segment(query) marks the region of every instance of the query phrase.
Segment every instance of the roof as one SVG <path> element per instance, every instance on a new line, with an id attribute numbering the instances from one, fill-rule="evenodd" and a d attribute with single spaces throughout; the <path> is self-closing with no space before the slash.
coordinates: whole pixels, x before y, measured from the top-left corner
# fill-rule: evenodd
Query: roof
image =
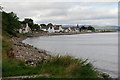
<path id="1" fill-rule="evenodd" d="M 59 27 L 63 25 L 61 25 L 54 25 L 54 27 Z"/>
<path id="2" fill-rule="evenodd" d="M 42 29 L 48 29 L 50 27 L 46 26 L 41 26 Z"/>
<path id="3" fill-rule="evenodd" d="M 59 27 L 55 27 L 54 30 L 59 30 Z"/>
<path id="4" fill-rule="evenodd" d="M 73 31 L 75 31 L 75 27 L 71 27 L 69 28 Z"/>
<path id="5" fill-rule="evenodd" d="M 64 29 L 68 29 L 68 27 L 61 27 Z"/>

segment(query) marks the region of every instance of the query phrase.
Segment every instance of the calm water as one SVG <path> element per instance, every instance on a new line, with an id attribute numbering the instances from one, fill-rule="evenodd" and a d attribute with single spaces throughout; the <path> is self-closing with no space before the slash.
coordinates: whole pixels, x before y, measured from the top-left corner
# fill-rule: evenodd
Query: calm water
<path id="1" fill-rule="evenodd" d="M 55 54 L 66 55 L 70 55 L 79 58 L 85 59 L 89 59 L 89 61 L 93 63 L 95 67 L 99 70 L 101 70 L 108 73 L 113 77 L 117 77 L 118 75 L 118 34 L 116 33 L 94 33 L 90 34 L 85 34 L 69 35 L 50 36 L 37 37 L 33 38 L 29 38 L 23 41 L 23 42 L 34 46 L 40 49 L 44 49 L 50 52 L 50 54 L 55 55 Z"/>

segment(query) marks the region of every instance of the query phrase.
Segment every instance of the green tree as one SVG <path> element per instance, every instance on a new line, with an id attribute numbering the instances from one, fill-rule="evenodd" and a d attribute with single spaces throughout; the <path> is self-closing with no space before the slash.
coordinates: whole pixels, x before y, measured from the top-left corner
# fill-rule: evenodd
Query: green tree
<path id="1" fill-rule="evenodd" d="M 87 30 L 91 30 L 93 33 L 95 30 L 95 28 L 91 26 L 89 26 L 88 25 Z"/>
<path id="2" fill-rule="evenodd" d="M 28 24 L 28 25 L 33 31 L 34 29 L 34 25 L 33 27 L 34 23 L 33 20 L 30 18 L 25 18 L 24 21 L 20 22 L 23 24 L 29 23 Z"/>
<path id="3" fill-rule="evenodd" d="M 52 27 L 53 25 L 54 24 L 50 23 L 46 26 Z"/>
<path id="4" fill-rule="evenodd" d="M 80 31 L 85 30 L 87 30 L 87 27 L 83 26 L 80 28 Z"/>
<path id="5" fill-rule="evenodd" d="M 40 30 L 40 26 L 38 24 L 34 24 L 33 26 L 34 30 L 39 31 Z"/>
<path id="6" fill-rule="evenodd" d="M 46 26 L 46 24 L 40 24 L 41 28 L 42 27 Z"/>
<path id="7" fill-rule="evenodd" d="M 3 25 L 2 30 L 8 32 L 10 34 L 15 34 L 16 29 L 20 28 L 21 24 L 20 25 L 19 19 L 16 14 L 12 12 L 8 13 L 7 13 L 3 11 L 2 14 L 2 27 Z"/>

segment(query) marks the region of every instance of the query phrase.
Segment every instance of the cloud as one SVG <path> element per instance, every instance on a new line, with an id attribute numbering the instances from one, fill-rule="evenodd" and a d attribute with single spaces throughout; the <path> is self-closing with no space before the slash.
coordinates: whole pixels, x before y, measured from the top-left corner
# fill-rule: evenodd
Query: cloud
<path id="1" fill-rule="evenodd" d="M 118 2 L 120 0 L 3 0 L 5 1 L 1 1 L 4 2 Z"/>
<path id="2" fill-rule="evenodd" d="M 32 18 L 35 22 L 36 23 L 47 23 L 51 22 L 55 24 L 86 24 L 103 25 L 117 25 L 118 10 L 117 5 L 118 7 L 117 3 L 109 2 L 100 3 L 96 2 L 36 2 L 29 2 L 20 3 L 14 2 L 9 3 L 11 2 L 7 3 L 4 3 L 2 4 L 4 8 L 5 11 L 9 12 L 13 11 L 13 12 L 17 13 L 17 14 L 20 18 L 20 20 L 23 20 L 25 18 Z"/>

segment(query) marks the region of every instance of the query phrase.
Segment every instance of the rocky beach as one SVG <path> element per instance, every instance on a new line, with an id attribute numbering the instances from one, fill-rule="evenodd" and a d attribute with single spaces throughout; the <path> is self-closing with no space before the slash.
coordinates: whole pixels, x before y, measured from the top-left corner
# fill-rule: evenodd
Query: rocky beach
<path id="1" fill-rule="evenodd" d="M 27 64 L 32 66 L 36 66 L 36 65 L 41 63 L 42 62 L 47 61 L 51 56 L 47 54 L 48 53 L 44 50 L 41 50 L 34 47 L 28 44 L 26 44 L 22 43 L 22 40 L 26 38 L 24 37 L 23 39 L 22 37 L 20 38 L 14 37 L 11 39 L 13 43 L 13 45 L 11 50 L 12 58 L 13 56 L 16 61 L 23 61 Z"/>
<path id="2" fill-rule="evenodd" d="M 25 40 L 27 38 L 32 37 L 47 36 L 62 35 L 68 35 L 81 34 L 79 33 L 33 33 L 35 34 L 20 35 L 19 35 L 16 37 L 12 37 L 11 40 L 13 42 L 12 47 L 10 53 L 10 55 L 8 55 L 17 61 L 23 61 L 27 64 L 31 66 L 37 66 L 35 65 L 39 64 L 43 62 L 46 62 L 51 56 L 52 55 L 48 54 L 46 50 L 38 49 L 37 48 L 32 46 L 33 45 L 26 44 L 21 41 Z"/>
<path id="3" fill-rule="evenodd" d="M 10 57 L 12 57 L 17 61 L 23 61 L 27 64 L 33 66 L 37 66 L 35 65 L 39 64 L 44 61 L 47 61 L 51 56 L 52 55 L 48 54 L 46 50 L 38 49 L 35 47 L 34 47 L 31 45 L 23 43 L 21 42 L 27 38 L 32 37 L 47 36 L 62 35 L 68 35 L 83 34 L 88 34 L 86 33 L 33 33 L 35 34 L 20 35 L 17 36 L 19 37 L 15 37 L 11 38 L 11 40 L 13 43 L 10 55 Z"/>
<path id="4" fill-rule="evenodd" d="M 26 69 L 28 68 L 30 68 L 26 65 L 31 66 L 31 70 L 33 66 L 33 69 L 36 68 L 33 71 L 33 73 L 30 74 L 26 73 L 28 74 L 20 73 L 21 74 L 25 74 L 22 76 L 18 76 L 8 77 L 4 77 L 5 79 L 12 78 L 12 79 L 15 78 L 20 78 L 24 77 L 22 78 L 30 77 L 32 74 L 32 78 L 34 74 L 37 75 L 36 74 L 40 74 L 40 76 L 38 75 L 36 76 L 38 77 L 39 77 L 42 75 L 42 76 L 46 76 L 47 73 L 47 77 L 49 75 L 53 75 L 51 74 L 55 72 L 50 73 L 52 72 L 50 71 L 49 73 L 49 69 L 51 70 L 56 69 L 54 70 L 58 69 L 54 67 L 56 66 L 56 64 L 61 67 L 61 65 L 59 65 L 61 62 L 59 62 L 59 60 L 62 61 L 62 64 L 66 62 L 68 65 L 68 67 L 71 66 L 67 63 L 70 63 L 62 60 L 65 60 L 63 59 L 68 60 L 68 59 L 71 60 L 69 59 L 75 60 L 71 57 L 67 56 L 56 57 L 52 56 L 48 53 L 47 52 L 46 50 L 39 49 L 33 46 L 22 42 L 24 40 L 31 37 L 46 36 L 61 35 L 65 35 L 67 34 L 57 34 L 59 33 L 55 34 L 54 32 L 54 34 L 40 33 L 42 34 L 38 33 L 37 34 L 33 34 L 21 35 L 17 35 L 17 37 L 13 37 L 10 39 L 12 43 L 11 49 L 8 55 L 10 57 L 14 60 L 18 62 L 22 62 L 21 61 L 25 63 L 26 66 L 22 67 L 24 68 L 22 69 L 25 70 L 25 68 L 24 67 L 27 67 L 27 68 Z M 97 74 L 103 77 L 106 76 L 104 77 L 108 76 L 106 77 L 110 76 L 108 75 L 107 74 L 100 71 L 101 72 L 97 72 Z M 41 65 L 46 66 L 44 70 L 44 67 L 41 68 L 40 64 Z M 55 68 L 46 68 L 48 67 L 52 67 L 51 66 Z M 38 71 L 34 73 L 34 72 L 36 69 Z M 85 65 L 81 63 L 80 63 L 80 65 Z M 69 34 L 67 35 L 72 35 L 73 34 Z M 41 69 L 42 70 L 44 71 L 42 73 Z M 80 67 L 78 66 L 76 65 L 76 67 Z M 39 72 L 41 73 L 36 73 Z M 57 74 L 56 71 L 55 73 Z M 55 60 L 55 64 L 54 62 Z M 85 66 L 87 66 L 86 64 Z M 71 63 L 72 65 L 72 62 Z M 59 72 L 59 69 L 58 70 Z M 95 71 L 96 73 L 96 70 Z"/>

